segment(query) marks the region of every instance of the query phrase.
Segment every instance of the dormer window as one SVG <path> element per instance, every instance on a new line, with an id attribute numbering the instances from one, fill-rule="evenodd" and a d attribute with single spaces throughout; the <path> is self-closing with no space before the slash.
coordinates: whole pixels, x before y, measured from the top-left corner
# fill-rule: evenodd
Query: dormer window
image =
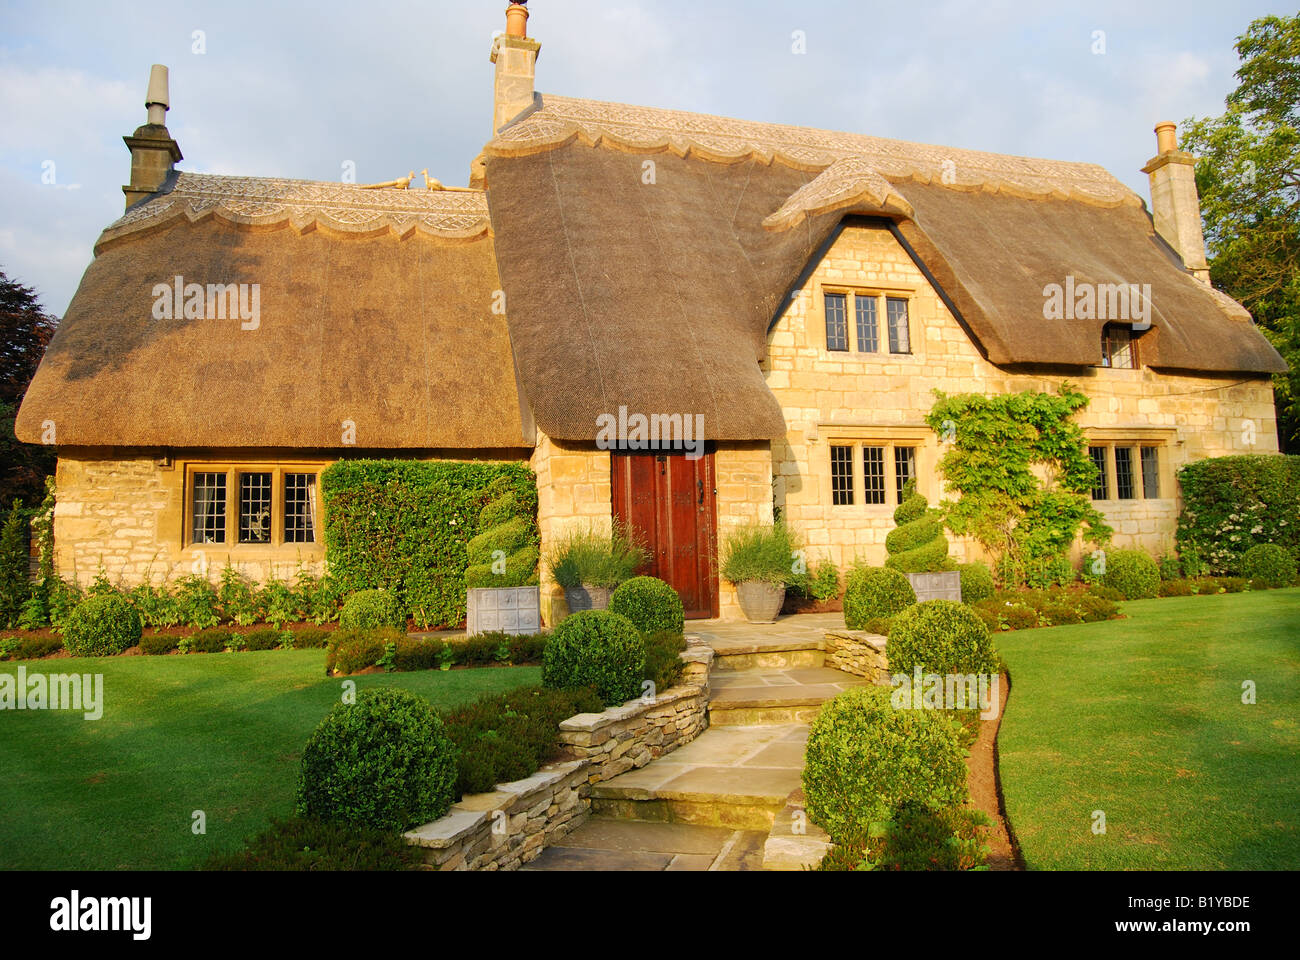
<path id="1" fill-rule="evenodd" d="M 1109 323 L 1103 328 L 1102 339 L 1102 355 L 1101 366 L 1116 369 L 1135 369 L 1139 368 L 1137 341 L 1129 325 Z"/>
<path id="2" fill-rule="evenodd" d="M 886 343 L 889 354 L 902 355 L 911 354 L 911 341 L 909 325 L 908 298 L 884 295 L 868 291 L 824 292 L 824 294 L 824 314 L 826 337 L 826 349 L 831 352 L 854 352 L 864 354 L 882 353 Z"/>

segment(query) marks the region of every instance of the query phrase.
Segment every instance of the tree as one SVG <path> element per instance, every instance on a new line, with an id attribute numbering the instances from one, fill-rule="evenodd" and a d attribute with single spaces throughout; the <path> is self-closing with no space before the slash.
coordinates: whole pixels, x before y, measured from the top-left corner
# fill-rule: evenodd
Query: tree
<path id="1" fill-rule="evenodd" d="M 1227 97 L 1224 115 L 1184 121 L 1183 148 L 1199 155 L 1196 171 L 1213 285 L 1242 303 L 1253 315 L 1260 328 L 1291 366 L 1290 372 L 1273 377 L 1279 418 L 1279 441 L 1284 450 L 1300 450 L 1300 17 L 1267 16 L 1253 21 L 1235 44 L 1241 62 L 1236 89 Z"/>
<path id="2" fill-rule="evenodd" d="M 10 279 L 0 269 L 0 507 L 6 507 L 19 496 L 30 503 L 40 502 L 44 494 L 44 478 L 55 470 L 55 453 L 53 446 L 41 446 L 18 443 L 14 433 L 14 422 L 19 407 L 57 325 L 57 319 L 44 311 L 34 290 Z"/>

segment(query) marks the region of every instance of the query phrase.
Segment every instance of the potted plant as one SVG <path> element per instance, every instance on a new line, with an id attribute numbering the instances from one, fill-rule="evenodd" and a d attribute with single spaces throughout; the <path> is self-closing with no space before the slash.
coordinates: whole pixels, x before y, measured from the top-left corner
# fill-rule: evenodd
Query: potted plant
<path id="1" fill-rule="evenodd" d="M 633 576 L 649 559 L 648 553 L 626 526 L 615 523 L 608 532 L 591 528 L 570 530 L 548 553 L 548 563 L 552 578 L 564 589 L 566 602 L 571 613 L 587 610 L 604 610 L 608 605 L 610 594 L 616 587 Z"/>
<path id="2" fill-rule="evenodd" d="M 735 585 L 741 609 L 748 621 L 754 623 L 770 623 L 775 621 L 783 603 L 787 584 L 795 578 L 802 559 L 796 537 L 784 524 L 751 524 L 730 531 L 724 539 L 721 575 Z"/>

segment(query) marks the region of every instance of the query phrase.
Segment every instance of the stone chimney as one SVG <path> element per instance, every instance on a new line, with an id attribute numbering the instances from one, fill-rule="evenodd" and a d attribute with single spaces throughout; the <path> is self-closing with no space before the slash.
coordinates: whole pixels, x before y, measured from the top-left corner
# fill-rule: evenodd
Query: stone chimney
<path id="1" fill-rule="evenodd" d="M 127 208 L 157 192 L 163 185 L 177 162 L 183 159 L 178 145 L 165 126 L 165 116 L 169 107 L 168 70 L 166 66 L 156 64 L 152 66 L 146 97 L 147 123 L 135 130 L 132 135 L 123 138 L 131 154 L 130 184 L 123 186 Z"/>
<path id="2" fill-rule="evenodd" d="M 531 107 L 534 101 L 535 69 L 540 50 L 540 43 L 526 36 L 526 26 L 529 14 L 526 4 L 527 0 L 510 4 L 506 12 L 506 32 L 494 39 L 490 59 L 495 66 L 493 135 Z"/>
<path id="3" fill-rule="evenodd" d="M 1198 195 L 1194 175 L 1195 157 L 1178 149 L 1175 123 L 1166 120 L 1155 127 L 1158 153 L 1142 168 L 1149 176 L 1154 224 L 1157 233 L 1179 253 L 1187 269 L 1199 280 L 1208 284 L 1209 278 Z"/>

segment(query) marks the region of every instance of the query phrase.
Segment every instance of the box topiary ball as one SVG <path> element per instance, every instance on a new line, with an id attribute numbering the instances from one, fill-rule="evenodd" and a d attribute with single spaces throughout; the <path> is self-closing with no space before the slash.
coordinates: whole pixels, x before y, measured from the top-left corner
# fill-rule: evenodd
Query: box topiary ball
<path id="1" fill-rule="evenodd" d="M 63 643 L 72 656 L 93 657 L 116 655 L 138 644 L 141 638 L 143 625 L 140 615 L 124 597 L 116 593 L 89 596 L 76 606 L 65 625 Z"/>
<path id="2" fill-rule="evenodd" d="M 1102 577 L 1102 584 L 1116 590 L 1127 600 L 1155 597 L 1161 583 L 1159 569 L 1155 561 L 1142 550 L 1123 549 L 1105 552 L 1105 572 Z"/>
<path id="3" fill-rule="evenodd" d="M 406 615 L 396 597 L 385 589 L 369 589 L 354 593 L 347 598 L 341 610 L 339 620 L 340 628 L 365 630 L 387 627 L 405 629 L 407 620 Z"/>
<path id="4" fill-rule="evenodd" d="M 635 625 L 628 618 L 606 611 L 582 611 L 564 619 L 549 638 L 543 652 L 542 684 L 555 688 L 592 687 L 605 705 L 622 703 L 640 696 L 644 675 L 646 651 L 645 641 Z"/>
<path id="5" fill-rule="evenodd" d="M 859 567 L 851 571 L 847 579 L 844 601 L 844 614 L 847 628 L 857 630 L 864 629 L 869 621 L 875 618 L 889 618 L 917 602 L 915 592 L 904 574 L 890 568 Z"/>
<path id="6" fill-rule="evenodd" d="M 457 772 L 457 750 L 429 702 L 411 692 L 392 687 L 361 691 L 353 704 L 337 704 L 318 726 L 304 748 L 296 798 L 298 814 L 317 819 L 396 831 L 408 829 L 443 817 L 453 801 Z"/>
<path id="7" fill-rule="evenodd" d="M 802 780 L 809 818 L 827 831 L 835 842 L 842 843 L 866 836 L 873 824 L 891 819 L 901 802 L 920 802 L 932 809 L 950 809 L 961 805 L 968 799 L 967 772 L 958 726 L 944 712 L 924 709 L 894 709 L 890 688 L 875 686 L 855 687 L 826 703 L 811 725 Z"/>
<path id="8" fill-rule="evenodd" d="M 893 620 L 887 642 L 886 655 L 890 674 L 911 673 L 919 665 L 924 673 L 949 674 L 996 673 L 997 663 L 989 632 L 984 620 L 966 605 L 946 600 L 934 600 L 909 607 Z"/>
<path id="9" fill-rule="evenodd" d="M 1266 587 L 1273 588 L 1289 586 L 1296 580 L 1297 566 L 1295 557 L 1285 548 L 1275 544 L 1259 544 L 1246 551 L 1241 560 L 1241 575 Z"/>
<path id="10" fill-rule="evenodd" d="M 666 630 L 682 634 L 684 628 L 684 613 L 682 601 L 676 591 L 665 581 L 650 576 L 640 576 L 624 582 L 610 596 L 608 611 L 628 618 L 645 636 Z"/>

